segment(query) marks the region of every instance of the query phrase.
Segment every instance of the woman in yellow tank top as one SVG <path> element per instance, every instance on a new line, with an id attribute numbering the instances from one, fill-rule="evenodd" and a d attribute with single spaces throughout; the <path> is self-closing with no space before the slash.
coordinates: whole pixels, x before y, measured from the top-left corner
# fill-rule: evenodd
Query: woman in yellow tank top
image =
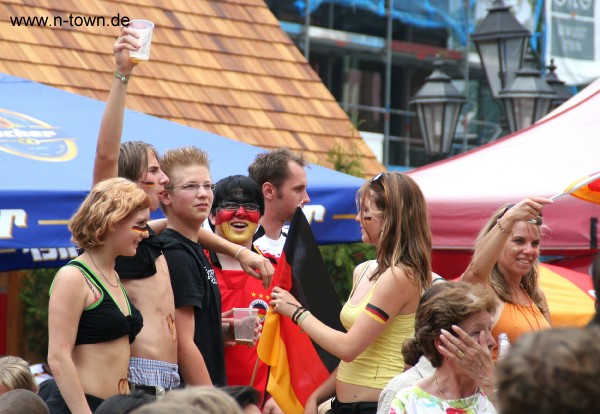
<path id="1" fill-rule="evenodd" d="M 496 211 L 480 232 L 476 242 L 473 257 L 469 266 L 459 280 L 475 284 L 481 284 L 493 290 L 502 302 L 492 319 L 492 334 L 497 338 L 500 333 L 507 333 L 512 344 L 524 333 L 549 328 L 551 321 L 547 302 L 544 294 L 539 287 L 537 265 L 540 248 L 542 217 L 541 213 L 544 205 L 553 202 L 548 199 L 537 197 L 523 199 L 519 204 L 504 206 Z"/>
<path id="2" fill-rule="evenodd" d="M 341 320 L 348 333 L 336 331 L 323 324 L 308 312 L 298 308 L 298 301 L 287 292 L 278 287 L 273 288 L 271 305 L 276 312 L 292 318 L 317 343 L 328 352 L 342 360 L 339 366 L 325 382 L 311 395 L 306 404 L 305 413 L 317 413 L 317 405 L 336 395 L 332 405 L 332 413 L 375 413 L 379 396 L 386 383 L 405 368 L 400 350 L 404 341 L 414 336 L 414 318 L 422 292 L 431 285 L 431 238 L 425 201 L 419 186 L 407 175 L 398 172 L 388 173 L 383 172 L 362 185 L 357 195 L 358 213 L 355 220 L 360 223 L 362 241 L 377 246 L 376 260 L 360 264 L 354 271 L 352 292 L 341 313 Z"/>

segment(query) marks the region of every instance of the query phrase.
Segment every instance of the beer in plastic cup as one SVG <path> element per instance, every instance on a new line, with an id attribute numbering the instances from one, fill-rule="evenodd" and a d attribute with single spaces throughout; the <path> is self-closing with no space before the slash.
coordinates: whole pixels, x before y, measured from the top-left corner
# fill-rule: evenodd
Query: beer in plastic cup
<path id="1" fill-rule="evenodd" d="M 235 342 L 242 344 L 253 344 L 254 334 L 258 313 L 258 309 L 254 308 L 233 308 L 234 328 Z"/>
<path id="2" fill-rule="evenodd" d="M 147 20 L 130 20 L 128 27 L 138 33 L 139 37 L 137 40 L 141 45 L 140 49 L 136 51 L 130 51 L 130 60 L 135 63 L 142 63 L 149 60 L 150 54 L 152 35 L 154 25 L 155 24 Z"/>

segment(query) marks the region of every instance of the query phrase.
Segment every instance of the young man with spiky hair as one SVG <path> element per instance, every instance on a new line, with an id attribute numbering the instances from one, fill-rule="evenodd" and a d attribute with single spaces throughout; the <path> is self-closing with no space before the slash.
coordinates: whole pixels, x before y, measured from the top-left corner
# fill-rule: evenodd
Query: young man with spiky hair
<path id="1" fill-rule="evenodd" d="M 206 385 L 225 386 L 226 382 L 221 314 L 221 297 L 217 281 L 213 269 L 205 256 L 203 246 L 198 243 L 198 231 L 208 216 L 212 207 L 214 186 L 211 180 L 208 157 L 205 152 L 195 147 L 186 147 L 166 151 L 161 162 L 162 168 L 169 178 L 169 184 L 161 196 L 161 207 L 167 218 L 167 227 L 160 235 L 160 240 L 164 243 L 163 252 L 167 260 L 175 302 L 175 322 L 178 334 L 178 362 L 183 382 L 187 385 Z"/>
<path id="2" fill-rule="evenodd" d="M 177 335 L 174 322 L 175 311 L 170 277 L 157 233 L 164 229 L 165 223 L 164 219 L 149 223 L 148 230 L 151 236 L 140 243 L 136 256 L 117 258 L 115 267 L 133 303 L 144 315 L 144 327 L 132 345 L 128 377 L 131 385 L 151 395 L 156 395 L 179 385 L 177 361 Z M 151 212 L 159 207 L 159 196 L 168 184 L 168 179 L 161 169 L 159 154 L 153 146 L 141 141 L 121 142 L 128 84 L 136 80 L 132 76 L 135 66 L 130 60 L 129 51 L 138 49 L 138 35 L 132 30 L 124 27 L 114 45 L 115 71 L 111 76 L 112 84 L 99 132 L 94 167 L 93 183 L 118 176 L 131 179 L 151 197 Z M 266 285 L 270 284 L 273 268 L 268 260 L 223 239 L 206 230 L 202 230 L 198 235 L 203 244 L 216 251 L 236 257 L 247 272 L 261 278 Z"/>

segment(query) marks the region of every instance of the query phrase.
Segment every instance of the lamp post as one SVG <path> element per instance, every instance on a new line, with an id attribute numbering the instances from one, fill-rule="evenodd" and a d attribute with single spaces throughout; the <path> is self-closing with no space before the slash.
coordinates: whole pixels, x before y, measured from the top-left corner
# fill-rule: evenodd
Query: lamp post
<path id="1" fill-rule="evenodd" d="M 523 61 L 530 32 L 516 19 L 502 0 L 495 0 L 487 15 L 470 37 L 475 44 L 491 90 L 494 98 L 498 99 L 500 91 L 510 85 Z"/>
<path id="2" fill-rule="evenodd" d="M 552 100 L 557 98 L 557 96 L 553 89 L 541 76 L 541 72 L 530 66 L 527 66 L 517 71 L 516 77 L 510 85 L 499 93 L 500 97 L 504 104 L 505 112 L 508 121 L 510 133 L 528 127 L 547 114 Z"/>
<path id="3" fill-rule="evenodd" d="M 460 113 L 466 99 L 451 82 L 451 78 L 442 71 L 443 63 L 438 55 L 433 63 L 434 69 L 431 75 L 427 77 L 423 85 L 410 101 L 410 105 L 415 105 L 421 133 L 425 143 L 426 152 L 431 155 L 447 154 L 450 150 Z"/>
<path id="4" fill-rule="evenodd" d="M 554 63 L 554 59 L 550 59 L 550 66 L 547 66 L 548 72 L 546 75 L 546 81 L 553 89 L 556 94 L 556 98 L 551 101 L 549 111 L 552 111 L 569 99 L 573 96 L 572 89 L 559 79 L 555 72 L 556 66 Z"/>

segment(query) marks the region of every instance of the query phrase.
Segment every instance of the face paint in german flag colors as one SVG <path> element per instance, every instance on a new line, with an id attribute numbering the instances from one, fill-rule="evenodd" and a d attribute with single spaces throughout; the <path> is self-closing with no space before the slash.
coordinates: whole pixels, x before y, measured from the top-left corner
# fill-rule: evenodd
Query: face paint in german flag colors
<path id="1" fill-rule="evenodd" d="M 389 316 L 386 312 L 370 303 L 368 303 L 365 308 L 365 313 L 376 321 L 380 323 L 385 324 L 389 318 Z"/>
<path id="2" fill-rule="evenodd" d="M 238 210 L 234 211 L 232 210 L 218 209 L 216 216 L 216 227 L 223 237 L 232 242 L 237 244 L 241 244 L 251 239 L 258 225 L 260 218 L 260 212 L 246 212 L 244 208 L 240 206 Z"/>

